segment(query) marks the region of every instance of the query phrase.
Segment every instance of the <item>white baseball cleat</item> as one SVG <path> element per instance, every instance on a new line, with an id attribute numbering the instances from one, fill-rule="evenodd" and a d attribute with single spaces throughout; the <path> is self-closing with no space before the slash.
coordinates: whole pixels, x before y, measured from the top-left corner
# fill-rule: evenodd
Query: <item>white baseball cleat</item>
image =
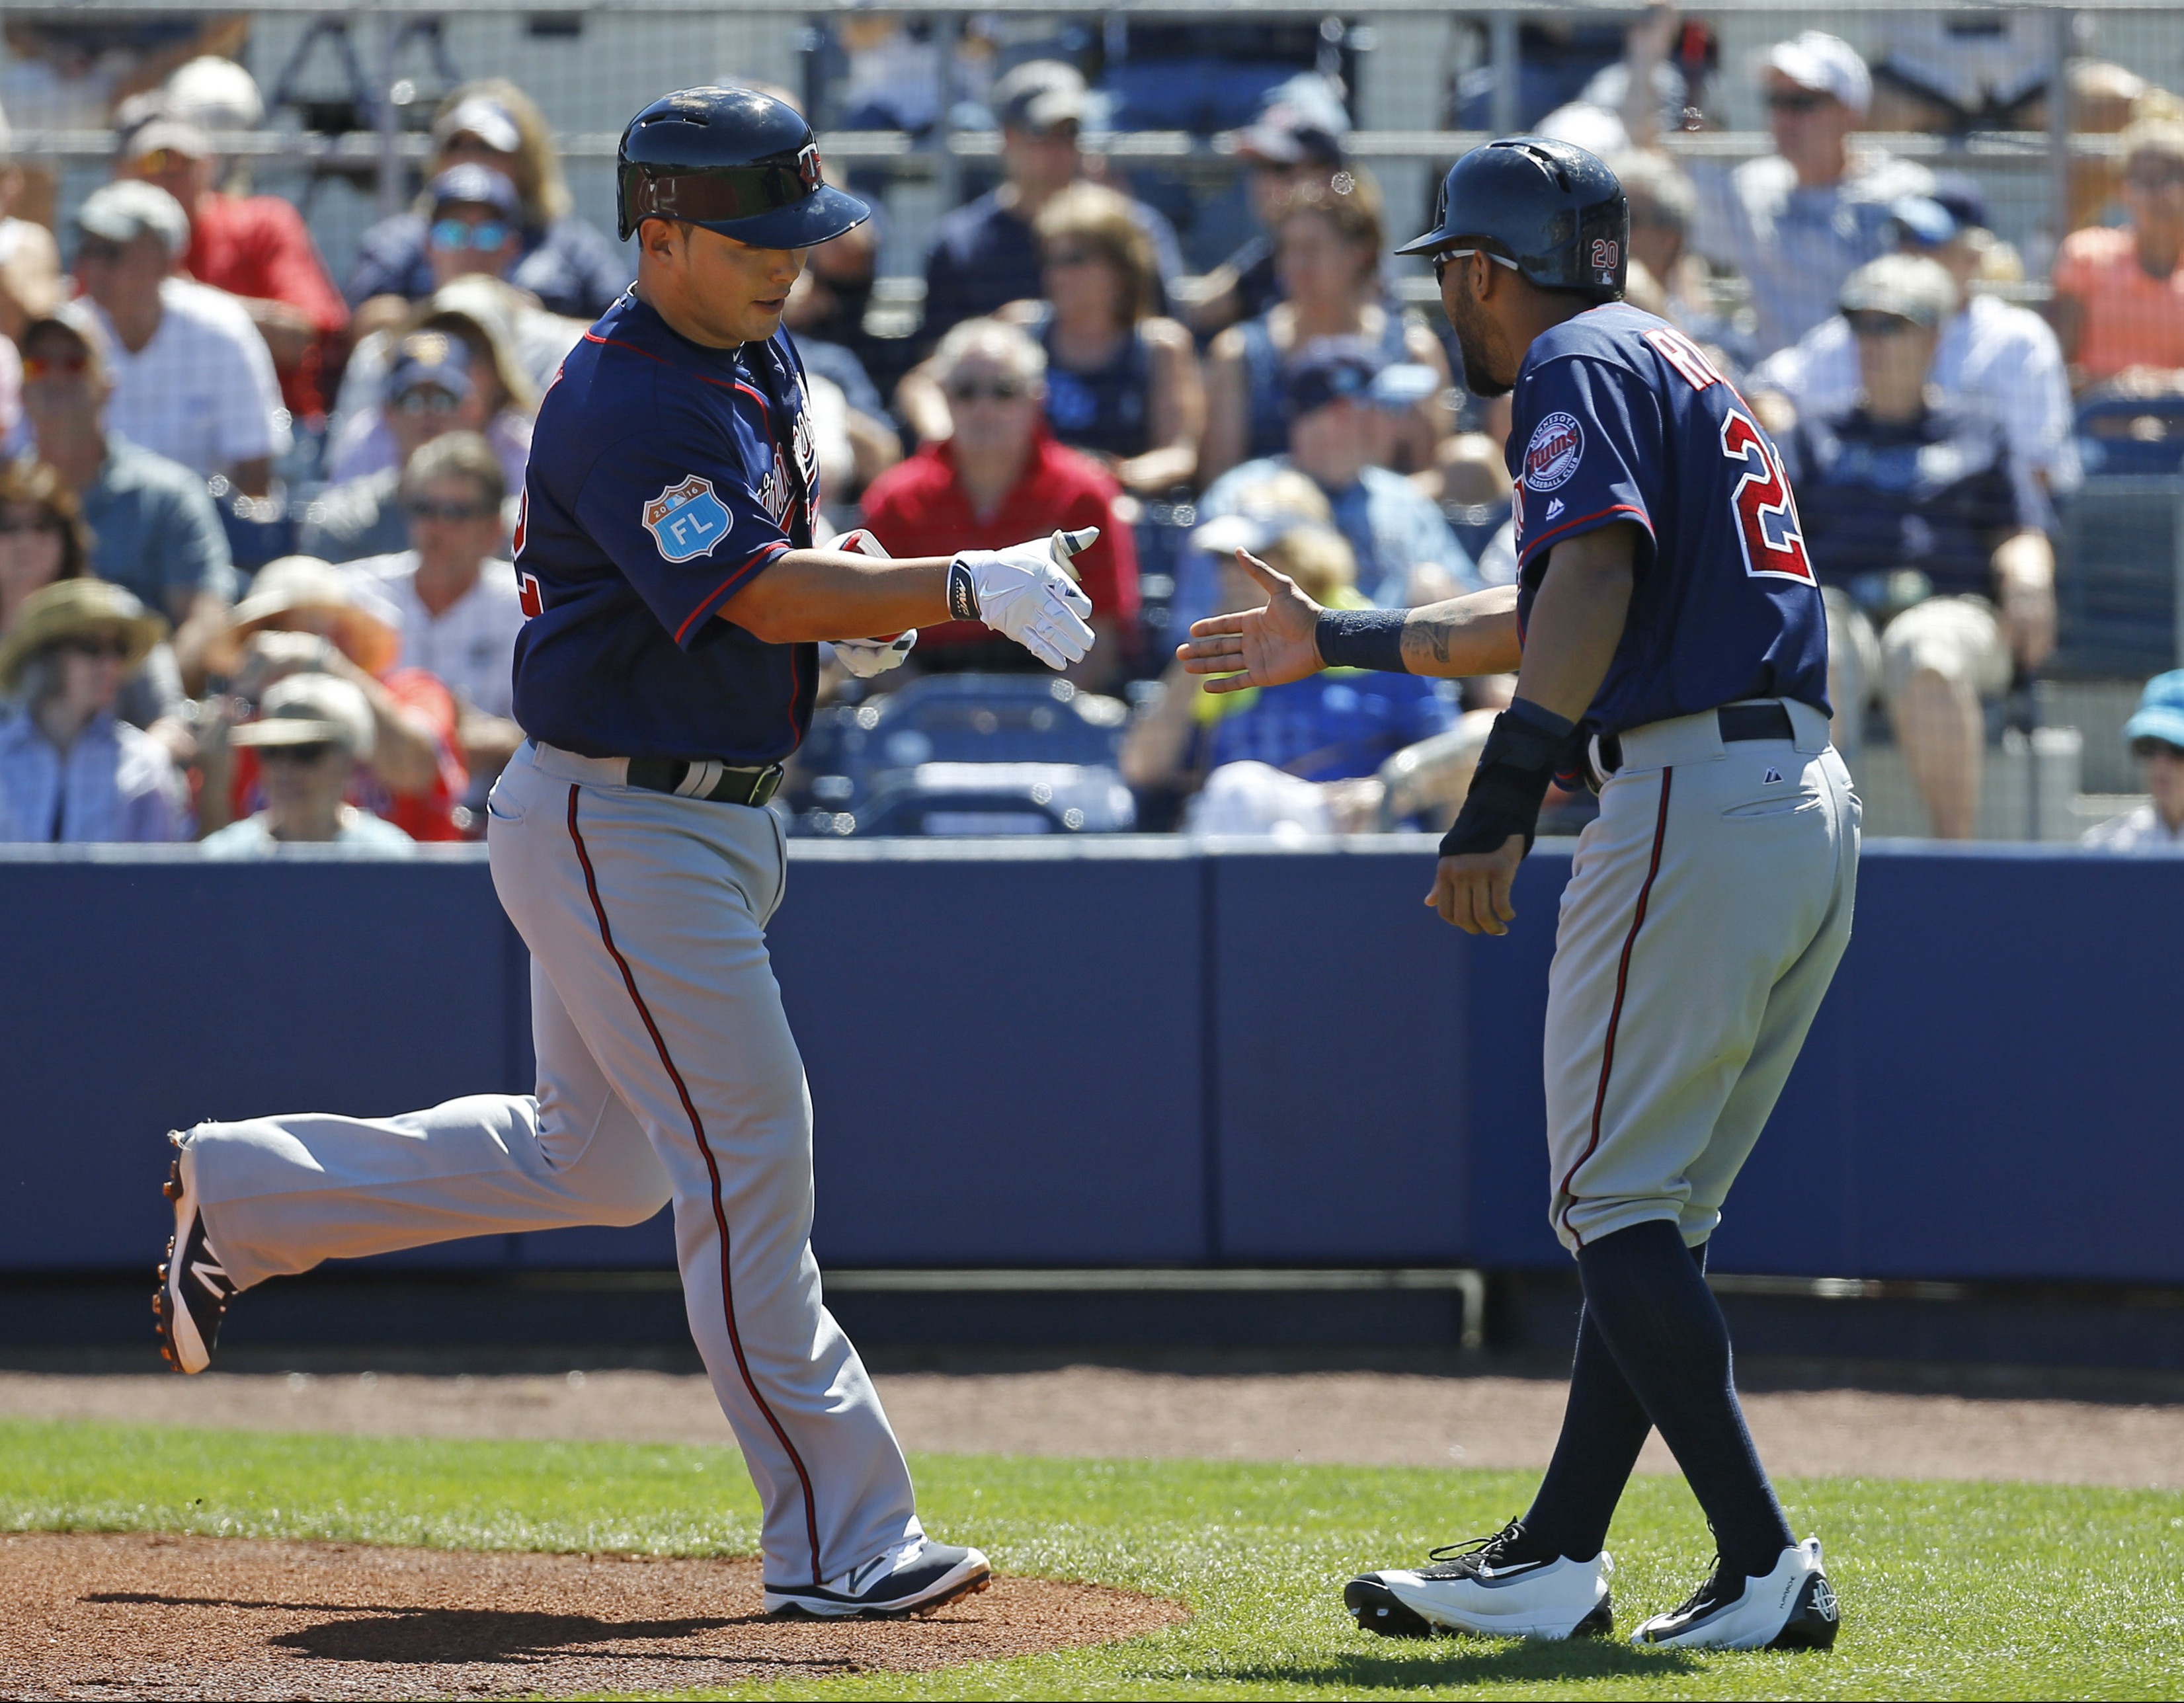
<path id="1" fill-rule="evenodd" d="M 991 1580 L 990 1563 L 978 1549 L 935 1544 L 922 1538 L 900 1545 L 822 1585 L 764 1585 L 763 1611 L 770 1618 L 810 1618 L 885 1617 L 930 1610 L 987 1589 Z"/>
<path id="2" fill-rule="evenodd" d="M 1345 1586 L 1344 1604 L 1361 1629 L 1390 1637 L 1428 1637 L 1444 1633 L 1553 1639 L 1607 1634 L 1612 1630 L 1613 1611 L 1608 1582 L 1613 1564 L 1605 1550 L 1586 1562 L 1559 1557 L 1543 1561 L 1508 1560 L 1508 1553 L 1521 1533 L 1521 1523 L 1513 1522 L 1495 1536 L 1433 1551 L 1434 1564 L 1418 1570 L 1388 1569 L 1360 1576 Z"/>
<path id="3" fill-rule="evenodd" d="M 1677 1608 L 1646 1620 L 1635 1633 L 1632 1642 L 1642 1645 L 1695 1649 L 1830 1649 L 1840 1628 L 1840 1609 L 1823 1566 L 1819 1540 L 1812 1539 L 1784 1550 L 1767 1576 L 1741 1578 L 1730 1576 L 1726 1563 L 1718 1561 L 1714 1572 L 1694 1595 Z"/>

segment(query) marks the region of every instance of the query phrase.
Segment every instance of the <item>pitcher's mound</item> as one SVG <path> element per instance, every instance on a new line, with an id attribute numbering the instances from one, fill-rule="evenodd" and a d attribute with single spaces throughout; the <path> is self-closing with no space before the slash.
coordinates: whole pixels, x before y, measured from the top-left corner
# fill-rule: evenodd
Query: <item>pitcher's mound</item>
<path id="1" fill-rule="evenodd" d="M 776 1623 L 762 1618 L 757 1561 L 455 1551 L 149 1534 L 24 1533 L 0 1537 L 0 1664 L 10 1696 L 279 1699 L 361 1699 L 678 1690 L 760 1679 L 879 1669 L 917 1670 L 1126 1639 L 1187 1619 L 1180 1605 L 1111 1589 L 1010 1578 L 928 1617 L 886 1622 Z"/>

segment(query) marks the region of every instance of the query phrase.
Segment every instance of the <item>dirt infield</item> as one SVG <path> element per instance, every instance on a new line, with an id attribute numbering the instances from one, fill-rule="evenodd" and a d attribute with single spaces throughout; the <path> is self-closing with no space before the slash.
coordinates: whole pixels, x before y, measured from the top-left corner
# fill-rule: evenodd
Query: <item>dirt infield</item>
<path id="1" fill-rule="evenodd" d="M 1358 1372 L 1213 1376 L 1075 1365 L 1037 1372 L 882 1373 L 875 1379 L 903 1442 L 912 1450 L 1534 1468 L 1548 1460 L 1566 1389 L 1559 1378 Z M 202 1377 L 0 1373 L 0 1414 L 307 1431 L 726 1444 L 728 1431 L 704 1377 L 653 1372 L 618 1371 L 557 1375 L 208 1374 Z M 2184 1489 L 2184 1405 L 1830 1389 L 1750 1391 L 1745 1398 L 1753 1431 L 1770 1467 L 1782 1474 L 2011 1479 Z M 1641 1461 L 1641 1471 L 1674 1470 L 1657 1439 Z"/>
<path id="2" fill-rule="evenodd" d="M 1181 1606 L 1111 1589 L 1012 1578 L 924 1618 L 847 1624 L 776 1623 L 761 1617 L 757 1562 L 448 1551 L 150 1535 L 30 1533 L 0 1536 L 0 1667 L 10 1697 L 220 1697 L 234 1699 L 483 1697 L 658 1691 L 878 1669 L 919 1670 L 1128 1638 L 1180 1622 Z"/>

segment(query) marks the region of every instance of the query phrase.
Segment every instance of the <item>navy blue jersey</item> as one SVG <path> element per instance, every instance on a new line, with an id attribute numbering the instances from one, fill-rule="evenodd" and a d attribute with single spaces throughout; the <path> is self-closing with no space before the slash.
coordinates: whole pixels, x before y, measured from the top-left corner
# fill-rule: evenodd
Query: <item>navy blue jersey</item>
<path id="1" fill-rule="evenodd" d="M 515 718 L 532 737 L 586 755 L 705 759 L 753 765 L 787 757 L 810 725 L 817 671 L 816 646 L 768 643 L 716 616 L 722 605 L 791 548 L 807 548 L 818 495 L 816 463 L 800 367 L 786 333 L 733 351 L 707 348 L 684 339 L 632 293 L 616 302 L 569 355 L 539 407 L 514 553 L 526 616 L 515 653 Z"/>
<path id="2" fill-rule="evenodd" d="M 1582 722 L 1586 732 L 1612 732 L 1747 698 L 1792 698 L 1826 712 L 1826 638 L 1821 599 L 1780 457 L 1741 398 L 1688 337 L 1663 320 L 1624 303 L 1591 309 L 1533 342 L 1514 388 L 1507 461 L 1517 482 L 1519 630 L 1523 631 L 1555 543 L 1618 521 L 1635 522 L 1644 534 L 1625 629 L 1605 680 Z"/>

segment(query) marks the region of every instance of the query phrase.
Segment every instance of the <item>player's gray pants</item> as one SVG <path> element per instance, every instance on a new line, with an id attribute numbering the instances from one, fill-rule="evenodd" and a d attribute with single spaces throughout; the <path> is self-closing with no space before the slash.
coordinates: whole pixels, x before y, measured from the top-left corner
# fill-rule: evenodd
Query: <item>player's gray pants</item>
<path id="1" fill-rule="evenodd" d="M 782 898 L 786 854 L 770 812 L 580 781 L 596 765 L 526 746 L 493 791 L 488 844 L 496 889 L 532 952 L 538 1097 L 472 1096 L 416 1113 L 372 1120 L 309 1114 L 199 1125 L 188 1141 L 210 1244 L 238 1286 L 348 1257 L 485 1233 L 643 1222 L 671 1199 L 688 1322 L 763 1500 L 765 1578 L 784 1585 L 835 1578 L 920 1532 L 900 1450 L 856 1353 L 825 1308 L 809 1238 L 813 1210 L 811 1108 L 801 1064 L 769 965 L 762 927 Z"/>
<path id="2" fill-rule="evenodd" d="M 1545 1055 L 1554 1229 L 1569 1249 L 1644 1221 L 1673 1221 L 1693 1246 L 1713 1234 L 1724 1199 L 1769 1116 L 1848 940 L 1854 899 L 1861 808 L 1819 711 L 1791 702 L 1796 740 L 1722 743 L 1713 712 L 1658 722 L 1623 736 L 1624 765 L 1602 788 L 1600 815 L 1584 830 L 1563 900 L 1549 985 Z"/>

